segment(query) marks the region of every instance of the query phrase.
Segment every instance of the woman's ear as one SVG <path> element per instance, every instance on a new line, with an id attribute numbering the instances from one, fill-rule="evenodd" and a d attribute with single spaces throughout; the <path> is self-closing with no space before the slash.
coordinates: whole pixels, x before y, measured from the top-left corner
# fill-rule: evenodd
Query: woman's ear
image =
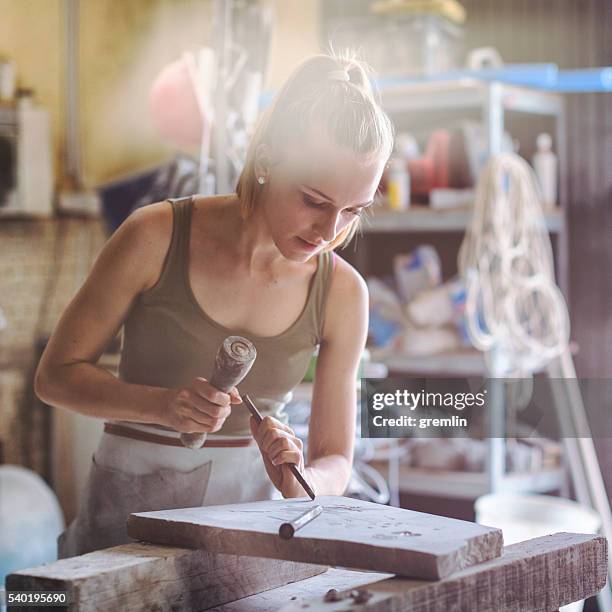
<path id="1" fill-rule="evenodd" d="M 264 182 L 268 180 L 271 164 L 271 153 L 270 148 L 267 144 L 263 143 L 258 145 L 255 152 L 254 167 L 256 181 L 263 177 Z"/>

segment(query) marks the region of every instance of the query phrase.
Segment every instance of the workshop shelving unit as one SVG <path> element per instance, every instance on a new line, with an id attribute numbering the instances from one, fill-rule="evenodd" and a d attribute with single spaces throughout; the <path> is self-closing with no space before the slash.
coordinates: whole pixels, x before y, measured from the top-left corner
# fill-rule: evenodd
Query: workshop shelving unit
<path id="1" fill-rule="evenodd" d="M 403 494 L 421 495 L 459 499 L 472 500 L 491 492 L 486 472 L 469 472 L 425 469 L 399 465 L 399 492 Z M 535 471 L 513 472 L 504 476 L 504 491 L 516 493 L 522 492 L 543 493 L 558 489 L 563 478 L 563 468 L 548 468 Z M 369 463 L 374 467 L 389 480 L 389 461 L 374 461 Z"/>
<path id="2" fill-rule="evenodd" d="M 363 225 L 363 232 L 367 234 L 378 233 L 436 232 L 452 232 L 465 230 L 471 216 L 471 210 L 467 208 L 460 208 L 437 211 L 423 206 L 419 206 L 403 211 L 397 211 L 381 210 L 371 217 L 365 219 Z M 562 231 L 564 226 L 564 215 L 559 211 L 555 211 L 546 214 L 546 222 L 549 232 L 558 233 Z"/>
<path id="3" fill-rule="evenodd" d="M 503 136 L 508 117 L 517 114 L 551 117 L 555 122 L 554 136 L 559 172 L 558 207 L 546 214 L 547 229 L 556 237 L 555 257 L 557 281 L 563 293 L 568 296 L 568 236 L 566 219 L 567 207 L 567 168 L 564 100 L 560 95 L 532 88 L 476 79 L 395 82 L 380 87 L 381 104 L 396 123 L 409 130 L 412 116 L 420 118 L 425 112 L 430 118 L 440 112 L 446 122 L 449 114 L 458 119 L 466 112 L 479 113 L 486 136 L 486 149 L 489 157 L 501 153 Z M 399 459 L 391 459 L 387 465 L 390 485 L 398 488 L 399 492 L 429 494 L 457 498 L 469 498 L 500 490 L 543 492 L 562 488 L 565 484 L 563 468 L 523 473 L 505 473 L 505 444 L 502 438 L 490 438 L 489 444 L 487 473 L 448 472 L 408 468 L 399 464 Z M 421 206 L 411 206 L 408 210 L 400 212 L 380 210 L 365 222 L 355 265 L 366 267 L 370 254 L 367 246 L 368 236 L 374 234 L 462 233 L 466 230 L 472 213 L 468 207 L 440 211 Z M 392 374 L 467 376 L 488 376 L 483 354 L 473 348 L 457 352 L 420 357 L 397 354 L 375 355 L 375 359 L 386 364 Z M 504 408 L 502 404 L 491 408 L 503 414 Z"/>
<path id="4" fill-rule="evenodd" d="M 432 114 L 441 111 L 446 113 L 452 112 L 459 118 L 462 111 L 478 111 L 485 131 L 488 156 L 499 154 L 502 150 L 502 139 L 506 126 L 506 114 L 515 114 L 548 116 L 555 119 L 555 140 L 559 173 L 558 207 L 546 215 L 546 221 L 549 231 L 557 235 L 556 271 L 557 281 L 564 294 L 568 294 L 568 236 L 566 219 L 567 209 L 567 162 L 565 116 L 565 104 L 561 95 L 541 90 L 497 82 L 472 79 L 442 81 L 397 82 L 380 88 L 381 105 L 395 121 L 401 120 L 402 125 L 410 124 L 410 115 Z M 470 218 L 470 210 L 465 208 L 438 211 L 421 206 L 416 206 L 402 212 L 379 211 L 364 224 L 363 233 L 402 232 L 440 232 L 465 231 Z"/>

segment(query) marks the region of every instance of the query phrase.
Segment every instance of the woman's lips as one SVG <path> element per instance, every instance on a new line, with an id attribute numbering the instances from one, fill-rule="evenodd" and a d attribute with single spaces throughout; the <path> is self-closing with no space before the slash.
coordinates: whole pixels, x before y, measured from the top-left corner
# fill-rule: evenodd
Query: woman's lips
<path id="1" fill-rule="evenodd" d="M 306 250 L 313 251 L 319 249 L 319 248 L 324 245 L 320 245 L 314 244 L 300 237 L 298 237 L 298 241 L 299 241 L 301 246 Z"/>

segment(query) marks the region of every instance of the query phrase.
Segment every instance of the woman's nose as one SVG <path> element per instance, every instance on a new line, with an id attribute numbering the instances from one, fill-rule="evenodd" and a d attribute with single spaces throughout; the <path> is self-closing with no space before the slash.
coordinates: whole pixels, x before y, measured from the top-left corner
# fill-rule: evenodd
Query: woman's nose
<path id="1" fill-rule="evenodd" d="M 318 234 L 327 242 L 331 241 L 336 237 L 338 228 L 340 212 L 335 210 L 333 211 L 327 211 L 323 218 L 320 221 L 317 227 Z"/>

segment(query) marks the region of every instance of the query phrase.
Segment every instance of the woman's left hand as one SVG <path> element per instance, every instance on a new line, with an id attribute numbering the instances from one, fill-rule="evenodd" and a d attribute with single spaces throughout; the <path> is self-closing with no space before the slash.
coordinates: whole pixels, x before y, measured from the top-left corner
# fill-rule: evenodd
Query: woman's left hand
<path id="1" fill-rule="evenodd" d="M 252 416 L 250 422 L 251 431 L 259 447 L 266 470 L 272 482 L 285 498 L 305 496 L 305 492 L 290 470 L 290 464 L 295 464 L 305 477 L 304 470 L 303 444 L 291 428 L 273 417 L 267 416 L 258 424 Z"/>

